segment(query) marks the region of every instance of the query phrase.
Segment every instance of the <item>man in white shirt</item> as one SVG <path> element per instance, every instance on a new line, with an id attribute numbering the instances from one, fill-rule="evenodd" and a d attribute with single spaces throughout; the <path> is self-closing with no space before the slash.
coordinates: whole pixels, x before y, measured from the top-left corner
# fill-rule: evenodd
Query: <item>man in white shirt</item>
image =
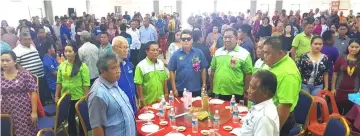
<path id="1" fill-rule="evenodd" d="M 140 60 L 138 60 L 138 56 L 141 45 L 140 38 L 140 32 L 138 28 L 137 30 L 137 25 L 138 21 L 140 24 L 139 20 L 132 20 L 130 23 L 131 28 L 127 30 L 127 33 L 131 35 L 132 41 L 130 47 L 130 51 L 131 57 L 130 55 L 130 60 L 133 64 L 135 67 L 137 64 Z"/>
<path id="2" fill-rule="evenodd" d="M 99 58 L 99 49 L 94 44 L 90 43 L 91 39 L 91 35 L 90 33 L 86 31 L 83 31 L 79 33 L 80 37 L 80 41 L 81 40 L 83 44 L 79 49 L 78 51 L 80 60 L 88 66 L 90 73 L 90 84 L 92 85 L 99 75 L 99 71 L 96 65 L 97 62 Z"/>
<path id="3" fill-rule="evenodd" d="M 252 102 L 257 104 L 253 105 L 246 116 L 242 119 L 243 121 L 243 125 L 240 132 L 237 136 L 279 136 L 280 126 L 278 114 L 277 109 L 272 100 L 272 98 L 276 93 L 277 84 L 277 80 L 275 75 L 269 71 L 265 70 L 260 70 L 254 74 L 250 83 L 248 91 L 247 89 L 248 99 Z"/>

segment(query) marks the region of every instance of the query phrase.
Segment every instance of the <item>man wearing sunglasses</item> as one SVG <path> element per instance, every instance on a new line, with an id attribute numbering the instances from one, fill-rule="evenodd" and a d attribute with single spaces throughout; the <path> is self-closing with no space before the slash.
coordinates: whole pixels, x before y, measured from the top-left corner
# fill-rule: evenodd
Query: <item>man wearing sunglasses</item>
<path id="1" fill-rule="evenodd" d="M 189 30 L 183 30 L 180 37 L 181 39 L 182 48 L 181 48 L 175 52 L 170 59 L 168 66 L 170 73 L 170 78 L 172 89 L 176 97 L 177 96 L 182 96 L 183 90 L 185 89 L 188 91 L 192 92 L 192 96 L 200 96 L 202 87 L 205 88 L 206 86 L 206 70 L 208 63 L 203 52 L 200 49 L 192 47 L 193 40 L 192 37 L 192 32 Z"/>

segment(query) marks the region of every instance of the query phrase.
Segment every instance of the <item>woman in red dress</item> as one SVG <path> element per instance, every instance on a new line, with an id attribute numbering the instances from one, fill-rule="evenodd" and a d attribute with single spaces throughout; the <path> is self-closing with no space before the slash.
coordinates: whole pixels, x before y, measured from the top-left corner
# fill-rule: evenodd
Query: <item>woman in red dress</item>
<path id="1" fill-rule="evenodd" d="M 360 52 L 359 54 L 360 46 L 360 41 L 350 41 L 350 43 L 347 50 L 345 55 L 343 56 L 339 56 L 334 65 L 334 70 L 332 80 L 332 91 L 335 95 L 335 99 L 340 113 L 344 115 L 352 108 L 353 104 L 353 103 L 348 100 L 348 94 L 357 92 L 359 91 L 359 87 L 360 81 L 359 83 L 360 71 Z"/>
<path id="2" fill-rule="evenodd" d="M 13 124 L 14 134 L 16 136 L 35 136 L 38 130 L 37 127 L 37 121 L 38 117 L 37 112 L 37 95 L 35 91 L 37 88 L 36 82 L 31 73 L 25 70 L 20 70 L 16 64 L 16 56 L 14 52 L 10 51 L 9 52 L 5 52 L 1 54 L 1 66 L 2 70 L 1 77 L 1 91 L 2 95 L 1 106 L 1 114 L 8 114 L 11 116 Z"/>

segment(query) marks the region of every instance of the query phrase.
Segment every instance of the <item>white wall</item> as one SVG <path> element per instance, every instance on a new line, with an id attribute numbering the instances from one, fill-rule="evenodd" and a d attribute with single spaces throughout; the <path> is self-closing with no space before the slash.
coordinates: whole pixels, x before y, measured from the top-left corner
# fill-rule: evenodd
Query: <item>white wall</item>
<path id="1" fill-rule="evenodd" d="M 218 0 L 217 5 L 217 11 L 219 12 L 223 12 L 227 14 L 229 11 L 233 14 L 231 15 L 238 15 L 238 11 L 239 12 L 245 13 L 248 8 L 249 10 L 250 6 L 250 0 Z"/>
<path id="2" fill-rule="evenodd" d="M 55 16 L 62 16 L 66 14 L 67 16 L 68 12 L 68 8 L 74 8 L 77 14 L 78 15 L 82 15 L 83 12 L 86 12 L 86 0 L 52 0 L 53 14 Z"/>
<path id="3" fill-rule="evenodd" d="M 173 14 L 171 13 L 176 12 L 176 0 L 159 0 L 159 12 L 162 13 Z"/>

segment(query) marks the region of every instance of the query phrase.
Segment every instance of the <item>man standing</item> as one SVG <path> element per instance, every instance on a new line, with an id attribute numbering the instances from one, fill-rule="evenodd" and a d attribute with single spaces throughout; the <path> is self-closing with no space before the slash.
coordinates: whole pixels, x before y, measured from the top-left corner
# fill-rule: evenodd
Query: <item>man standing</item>
<path id="1" fill-rule="evenodd" d="M 99 76 L 99 71 L 96 66 L 99 56 L 98 57 L 99 51 L 99 49 L 94 44 L 90 43 L 91 39 L 91 35 L 89 32 L 85 31 L 81 32 L 80 33 L 80 39 L 83 44 L 79 49 L 78 52 L 80 60 L 88 66 L 90 73 L 90 85 L 92 85 Z"/>
<path id="2" fill-rule="evenodd" d="M 312 22 L 307 22 L 307 24 L 305 24 L 304 31 L 301 33 L 295 36 L 295 37 L 292 43 L 292 46 L 291 51 L 290 49 L 292 59 L 296 60 L 294 61 L 298 60 L 301 55 L 310 51 L 311 47 L 311 42 L 312 36 L 313 26 Z"/>
<path id="3" fill-rule="evenodd" d="M 132 43 L 131 41 L 130 48 L 130 55 L 131 53 L 130 59 L 132 63 L 132 64 L 136 66 L 138 64 L 139 60 L 138 61 L 139 50 L 141 46 L 140 37 L 140 33 L 138 29 L 137 28 L 137 21 L 139 20 L 133 20 L 130 22 L 130 26 L 131 28 L 127 30 L 127 33 L 131 35 Z"/>
<path id="4" fill-rule="evenodd" d="M 71 40 L 71 31 L 67 26 L 67 19 L 64 17 L 61 18 L 61 24 L 62 22 L 60 29 L 60 33 L 62 48 L 60 49 L 64 50 L 63 49 L 68 42 L 68 40 Z"/>
<path id="5" fill-rule="evenodd" d="M 335 47 L 337 48 L 339 52 L 339 56 L 340 56 L 344 55 L 347 50 L 348 45 L 349 45 L 350 40 L 351 39 L 346 36 L 346 35 L 348 31 L 348 29 L 347 24 L 343 23 L 341 23 L 340 25 L 339 23 L 338 31 L 338 35 L 339 33 L 338 37 L 336 37 Z"/>
<path id="6" fill-rule="evenodd" d="M 100 76 L 94 83 L 89 93 L 88 101 L 89 115 L 90 123 L 92 130 L 94 136 L 137 136 L 134 113 L 129 102 L 129 100 L 124 92 L 119 88 L 117 81 L 120 76 L 120 63 L 115 54 L 103 54 L 97 63 L 98 68 L 101 72 Z"/>
<path id="7" fill-rule="evenodd" d="M 258 60 L 256 61 L 254 65 L 253 74 L 257 72 L 259 70 L 267 70 L 269 68 L 264 62 L 264 53 L 263 49 L 265 40 L 269 37 L 263 37 L 265 38 L 260 38 L 260 39 L 257 45 L 256 50 L 256 55 L 258 58 Z"/>
<path id="8" fill-rule="evenodd" d="M 128 11 L 125 11 L 125 15 L 124 13 L 123 18 L 127 20 L 128 21 L 132 20 L 131 19 L 130 15 L 128 15 Z"/>
<path id="9" fill-rule="evenodd" d="M 37 30 L 37 34 L 38 34 L 36 39 L 35 42 L 34 41 L 37 50 L 41 59 L 42 59 L 47 52 L 48 52 L 46 48 L 45 50 L 44 44 L 48 44 L 55 45 L 55 43 L 51 37 L 46 35 L 45 29 L 43 28 L 38 28 Z"/>
<path id="10" fill-rule="evenodd" d="M 140 107 L 142 107 L 153 103 L 159 100 L 159 98 L 163 95 L 168 96 L 167 82 L 168 76 L 168 71 L 164 65 L 164 64 L 159 58 L 158 60 L 159 52 L 159 47 L 158 43 L 154 42 L 149 42 L 145 47 L 146 52 L 147 56 L 144 60 L 140 61 L 138 65 L 136 66 L 134 82 L 135 82 L 137 90 L 137 92 L 140 102 Z"/>
<path id="11" fill-rule="evenodd" d="M 264 52 L 264 59 L 265 63 L 270 67 L 269 70 L 276 75 L 277 81 L 277 88 L 276 95 L 272 98 L 277 107 L 280 123 L 281 132 L 280 130 L 280 136 L 288 136 L 290 129 L 294 127 L 295 123 L 295 119 L 293 113 L 293 111 L 298 101 L 299 95 L 301 88 L 301 76 L 299 71 L 294 61 L 289 57 L 284 49 L 280 38 L 276 37 L 271 37 L 266 40 L 263 48 Z"/>
<path id="12" fill-rule="evenodd" d="M 171 86 L 175 95 L 179 95 L 182 96 L 183 91 L 185 88 L 189 91 L 193 93 L 193 96 L 201 96 L 201 88 L 206 88 L 206 68 L 208 67 L 208 63 L 203 52 L 199 49 L 192 47 L 193 40 L 192 37 L 192 32 L 189 30 L 183 30 L 180 37 L 182 46 L 179 50 L 175 51 L 170 59 L 168 66 L 170 73 Z"/>
<path id="13" fill-rule="evenodd" d="M 239 30 L 239 40 L 241 41 L 240 46 L 248 51 L 250 54 L 252 62 L 254 62 L 255 58 L 255 50 L 253 41 L 251 37 L 252 37 L 251 31 L 251 26 L 247 24 L 245 24 L 241 26 Z"/>
<path id="14" fill-rule="evenodd" d="M 256 103 L 250 110 L 248 114 L 244 117 L 243 122 L 244 122 L 239 135 L 242 136 L 279 136 L 279 130 L 280 132 L 279 126 L 280 126 L 278 113 L 275 105 L 272 99 L 276 93 L 277 81 L 276 76 L 272 73 L 266 70 L 260 70 L 254 74 L 252 79 L 251 79 L 249 87 L 247 91 L 249 101 Z"/>
<path id="15" fill-rule="evenodd" d="M 100 36 L 100 43 L 99 52 L 99 56 L 100 56 L 104 54 L 111 54 L 112 52 L 112 46 L 109 42 L 109 34 L 106 32 L 102 32 Z"/>
<path id="16" fill-rule="evenodd" d="M 139 30 L 140 34 L 140 38 L 141 46 L 139 54 L 139 60 L 142 60 L 146 58 L 145 51 L 146 42 L 147 43 L 151 41 L 155 41 L 154 42 L 158 41 L 158 36 L 156 31 L 155 28 L 151 27 L 150 26 L 150 18 L 146 17 L 145 17 L 143 21 L 143 26 L 141 26 Z"/>
<path id="17" fill-rule="evenodd" d="M 120 60 L 121 75 L 118 81 L 118 83 L 119 87 L 123 90 L 128 97 L 129 99 L 129 101 L 135 114 L 136 114 L 137 110 L 136 103 L 137 100 L 136 95 L 136 91 L 134 81 L 134 77 L 133 71 L 134 67 L 127 57 L 128 56 L 129 46 L 127 41 L 124 37 L 118 36 L 114 38 L 112 42 L 112 48 L 114 53 L 118 55 L 117 56 Z"/>
<path id="18" fill-rule="evenodd" d="M 236 30 L 231 28 L 225 30 L 224 37 L 224 46 L 216 51 L 211 63 L 210 85 L 214 94 L 219 95 L 219 98 L 225 100 L 230 100 L 232 95 L 235 95 L 236 100 L 243 99 L 244 91 L 248 87 L 253 69 L 251 57 L 249 52 L 237 44 L 237 39 L 238 34 Z"/>

